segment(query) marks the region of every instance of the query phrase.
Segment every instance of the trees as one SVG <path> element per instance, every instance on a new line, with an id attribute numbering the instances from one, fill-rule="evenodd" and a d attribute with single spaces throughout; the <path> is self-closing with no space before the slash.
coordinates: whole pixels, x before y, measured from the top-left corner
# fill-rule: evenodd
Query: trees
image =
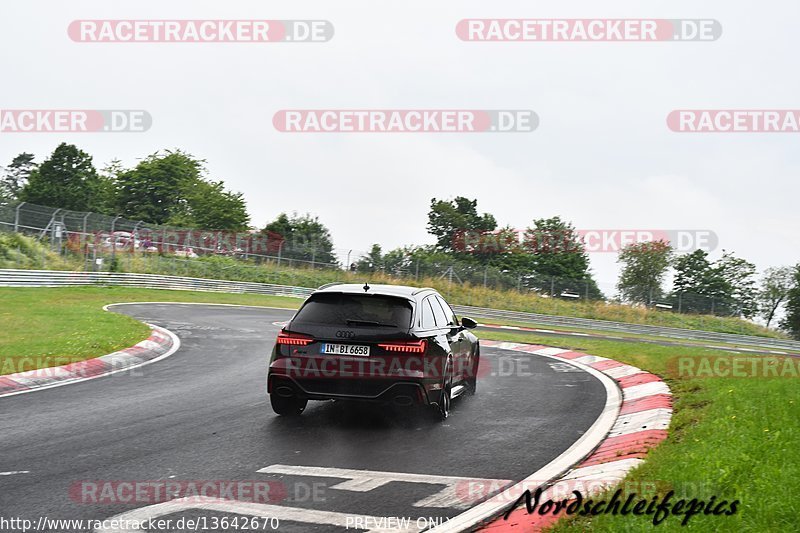
<path id="1" fill-rule="evenodd" d="M 662 283 L 667 270 L 670 265 L 673 251 L 669 243 L 659 239 L 659 241 L 636 243 L 628 245 L 619 252 L 618 261 L 622 267 L 617 287 L 623 300 L 633 303 L 650 304 L 663 295 Z"/>
<path id="2" fill-rule="evenodd" d="M 213 181 L 205 178 L 204 162 L 180 150 L 153 153 L 132 169 L 125 169 L 119 160 L 113 160 L 98 173 L 93 166 L 91 157 L 73 145 L 62 143 L 45 162 L 36 168 L 31 154 L 23 153 L 16 157 L 6 169 L 5 175 L 0 182 L 0 196 L 52 207 L 80 211 L 90 211 L 110 215 L 116 215 L 153 224 L 167 224 L 186 227 L 216 230 L 241 231 L 247 229 L 250 220 L 242 194 L 225 190 L 223 181 Z"/>
<path id="3" fill-rule="evenodd" d="M 92 157 L 73 145 L 62 143 L 54 151 L 39 167 L 30 171 L 28 181 L 19 192 L 19 200 L 47 206 L 79 211 L 102 211 L 103 184 L 92 163 Z"/>
<path id="4" fill-rule="evenodd" d="M 584 245 L 572 224 L 557 217 L 534 219 L 532 227 L 527 228 L 523 238 L 522 249 L 524 253 L 530 255 L 529 264 L 531 269 L 536 276 L 532 283 L 534 287 L 542 291 L 560 294 L 565 291 L 582 295 L 587 294 L 591 298 L 600 298 L 602 295 L 591 275 L 589 257 L 585 250 Z"/>
<path id="5" fill-rule="evenodd" d="M 155 224 L 166 224 L 173 216 L 182 214 L 188 209 L 186 195 L 192 186 L 200 180 L 203 169 L 203 161 L 195 159 L 189 154 L 179 150 L 152 154 L 139 163 L 135 168 L 121 172 L 117 177 L 116 207 L 119 215 L 135 220 L 142 220 Z"/>
<path id="6" fill-rule="evenodd" d="M 357 263 L 357 272 L 375 272 L 383 269 L 382 247 L 378 244 L 373 244 L 370 252 L 359 259 Z"/>
<path id="7" fill-rule="evenodd" d="M 789 292 L 792 286 L 793 267 L 776 267 L 765 269 L 757 295 L 758 313 L 766 322 L 766 326 L 769 327 L 777 311 L 789 296 Z"/>
<path id="8" fill-rule="evenodd" d="M 127 218 L 158 224 L 166 224 L 184 227 L 234 231 L 242 231 L 248 227 L 249 219 L 242 194 L 227 191 L 222 181 L 206 180 L 204 162 L 183 151 L 179 150 L 153 153 L 131 170 L 116 169 L 116 187 L 115 201 L 117 213 Z"/>
<path id="9" fill-rule="evenodd" d="M 674 262 L 675 274 L 672 297 L 677 300 L 677 309 L 684 312 L 712 313 L 722 315 L 735 315 L 750 318 L 756 313 L 755 265 L 724 250 L 721 258 L 714 262 L 709 261 L 707 252 L 699 249 L 694 252 L 677 257 Z"/>
<path id="10" fill-rule="evenodd" d="M 427 230 L 438 239 L 434 250 L 425 251 L 423 259 L 417 258 L 414 262 L 427 268 L 443 268 L 456 267 L 465 278 L 479 277 L 488 281 L 488 270 L 496 271 L 500 276 L 513 280 L 513 286 L 559 295 L 565 292 L 598 299 L 603 297 L 590 272 L 588 255 L 585 251 L 583 243 L 572 224 L 558 217 L 534 219 L 521 238 L 518 231 L 508 226 L 498 229 L 495 217 L 488 213 L 478 215 L 477 202 L 461 196 L 449 201 L 431 199 Z"/>
<path id="11" fill-rule="evenodd" d="M 29 153 L 23 152 L 15 157 L 9 165 L 4 168 L 4 174 L 0 181 L 0 199 L 17 200 L 22 190 L 27 183 L 31 173 L 35 170 L 37 166 L 34 161 L 34 155 Z"/>
<path id="12" fill-rule="evenodd" d="M 675 275 L 673 281 L 673 292 L 678 293 L 698 293 L 705 286 L 707 279 L 707 274 L 710 268 L 710 263 L 707 258 L 708 254 L 703 249 L 698 249 L 691 253 L 681 255 L 675 258 L 673 265 L 675 271 Z"/>
<path id="13" fill-rule="evenodd" d="M 724 296 L 729 302 L 731 314 L 751 318 L 757 313 L 757 295 L 755 274 L 757 269 L 754 264 L 743 259 L 735 257 L 733 253 L 724 251 L 722 257 L 714 263 L 714 269 L 724 282 L 728 291 Z"/>
<path id="14" fill-rule="evenodd" d="M 794 338 L 800 340 L 800 263 L 792 269 L 791 278 L 792 285 L 787 294 L 786 309 L 786 315 L 781 322 L 781 328 L 785 330 Z"/>
<path id="15" fill-rule="evenodd" d="M 333 244 L 329 230 L 321 223 L 317 217 L 313 217 L 309 214 L 300 216 L 295 213 L 291 216 L 281 213 L 276 219 L 265 226 L 261 233 L 270 232 L 277 233 L 283 237 L 283 244 L 281 248 L 281 256 L 288 259 L 293 259 L 311 262 L 330 264 L 338 264 L 333 252 Z"/>
<path id="16" fill-rule="evenodd" d="M 451 201 L 431 199 L 431 206 L 428 217 L 429 221 L 427 226 L 428 232 L 437 238 L 437 247 L 443 251 L 452 252 L 458 252 L 463 251 L 458 239 L 463 239 L 465 232 L 476 232 L 480 233 L 495 230 L 497 223 L 494 217 L 490 214 L 477 215 L 477 200 L 472 200 L 460 196 Z"/>
<path id="17" fill-rule="evenodd" d="M 223 181 L 213 182 L 200 179 L 185 192 L 185 201 L 178 204 L 176 211 L 168 220 L 169 224 L 174 226 L 232 231 L 243 231 L 248 228 L 249 216 L 247 212 L 243 195 L 225 190 Z"/>
<path id="18" fill-rule="evenodd" d="M 680 311 L 685 312 L 707 313 L 712 311 L 714 297 L 721 298 L 730 292 L 730 288 L 726 286 L 719 272 L 714 269 L 708 258 L 708 253 L 701 248 L 691 253 L 681 255 L 675 258 L 673 262 L 675 273 L 673 284 L 672 298 L 677 301 L 675 308 Z"/>

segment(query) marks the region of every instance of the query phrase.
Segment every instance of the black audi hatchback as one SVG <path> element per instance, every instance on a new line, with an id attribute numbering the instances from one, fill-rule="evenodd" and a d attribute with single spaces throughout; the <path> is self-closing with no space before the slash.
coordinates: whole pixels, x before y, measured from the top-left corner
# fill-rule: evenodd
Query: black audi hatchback
<path id="1" fill-rule="evenodd" d="M 400 406 L 425 405 L 440 420 L 448 417 L 452 399 L 462 394 L 475 394 L 480 354 L 478 339 L 469 331 L 478 325 L 466 316 L 459 321 L 449 304 L 434 289 L 389 285 L 328 284 L 315 291 L 278 335 L 269 366 L 267 388 L 273 410 L 280 415 L 300 415 L 310 400 L 346 399 L 388 403 Z"/>

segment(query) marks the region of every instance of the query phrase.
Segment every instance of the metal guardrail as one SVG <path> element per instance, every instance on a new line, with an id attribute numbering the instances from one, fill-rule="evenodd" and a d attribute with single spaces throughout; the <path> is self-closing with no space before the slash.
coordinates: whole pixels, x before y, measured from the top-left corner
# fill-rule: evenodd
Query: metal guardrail
<path id="1" fill-rule="evenodd" d="M 454 309 L 458 315 L 467 315 L 485 318 L 510 320 L 518 322 L 526 322 L 548 326 L 589 329 L 637 335 L 693 340 L 708 342 L 719 342 L 744 346 L 800 351 L 800 341 L 796 341 L 772 338 L 677 328 L 637 324 L 573 317 L 546 315 L 534 313 L 500 310 L 476 307 L 453 305 Z"/>
<path id="2" fill-rule="evenodd" d="M 0 269 L 0 287 L 45 287 L 102 285 L 141 288 L 260 294 L 305 298 L 316 289 L 312 288 L 271 284 L 147 274 L 68 271 Z M 746 346 L 800 351 L 800 341 L 796 341 L 677 328 L 625 323 L 602 320 L 559 316 L 458 305 L 453 305 L 457 314 L 493 319 L 502 319 L 548 326 L 589 329 L 639 335 L 728 343 Z"/>
<path id="3" fill-rule="evenodd" d="M 235 293 L 246 293 L 306 298 L 315 290 L 311 288 L 259 283 L 148 274 L 69 271 L 20 270 L 0 269 L 0 287 L 47 287 L 100 285 L 139 288 L 181 290 Z"/>

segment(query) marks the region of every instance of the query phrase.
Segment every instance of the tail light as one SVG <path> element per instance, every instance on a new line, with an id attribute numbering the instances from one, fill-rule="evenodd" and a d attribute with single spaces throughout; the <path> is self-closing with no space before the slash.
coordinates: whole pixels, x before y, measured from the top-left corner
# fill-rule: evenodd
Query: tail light
<path id="1" fill-rule="evenodd" d="M 402 342 L 388 343 L 380 343 L 378 346 L 389 352 L 419 353 L 424 353 L 427 346 L 426 340 L 421 340 L 417 341 Z"/>
<path id="2" fill-rule="evenodd" d="M 278 335 L 276 340 L 276 344 L 283 345 L 306 346 L 314 341 L 313 337 L 306 335 L 288 332 L 281 330 Z"/>

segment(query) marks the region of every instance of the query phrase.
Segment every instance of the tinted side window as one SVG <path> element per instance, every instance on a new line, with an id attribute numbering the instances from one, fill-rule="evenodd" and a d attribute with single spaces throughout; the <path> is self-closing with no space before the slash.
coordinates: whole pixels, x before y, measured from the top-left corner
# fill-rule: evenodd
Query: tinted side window
<path id="1" fill-rule="evenodd" d="M 428 298 L 433 309 L 433 312 L 437 327 L 445 327 L 448 323 L 448 319 L 444 311 L 438 301 L 436 297 L 432 296 Z"/>
<path id="2" fill-rule="evenodd" d="M 458 322 L 455 314 L 452 309 L 446 301 L 441 297 L 437 295 L 437 300 L 438 300 L 447 317 L 448 324 L 452 325 L 456 325 Z"/>
<path id="3" fill-rule="evenodd" d="M 421 317 L 421 327 L 423 330 L 432 329 L 435 327 L 433 312 L 430 303 L 430 298 L 425 298 L 421 304 L 422 310 Z"/>

